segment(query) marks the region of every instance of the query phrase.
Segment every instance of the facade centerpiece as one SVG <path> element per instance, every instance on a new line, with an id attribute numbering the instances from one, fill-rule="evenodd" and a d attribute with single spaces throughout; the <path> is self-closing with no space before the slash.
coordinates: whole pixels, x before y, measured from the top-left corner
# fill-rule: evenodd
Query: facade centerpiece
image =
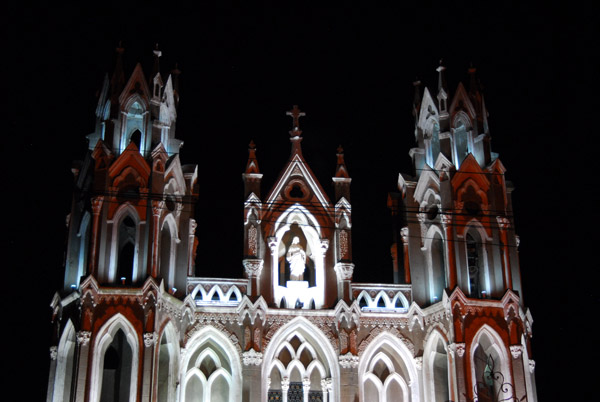
<path id="1" fill-rule="evenodd" d="M 178 152 L 182 142 L 174 137 L 178 103 L 177 72 L 163 80 L 157 48 L 153 73 L 148 81 L 139 64 L 126 82 L 119 47 L 115 72 L 104 82 L 96 111 L 96 124 L 85 159 L 76 165 L 75 195 L 70 215 L 64 285 L 52 299 L 54 338 L 47 401 L 160 401 L 303 401 L 457 401 L 517 399 L 537 400 L 530 348 L 532 317 L 523 304 L 509 183 L 505 179 L 505 168 L 491 149 L 486 107 L 472 70 L 469 90 L 461 84 L 451 99 L 440 66 L 437 95 L 417 87 L 414 106 L 416 147 L 409 151 L 416 171 L 398 176 L 398 191 L 388 196 L 394 227 L 390 273 L 394 283 L 354 283 L 352 274 L 361 267 L 352 261 L 351 180 L 340 145 L 330 198 L 302 156 L 300 118 L 306 115 L 296 105 L 291 109 L 290 156 L 270 191 L 262 198 L 256 145 L 251 141 L 244 178 L 243 255 L 238 279 L 199 277 L 194 263 L 198 245 L 193 207 L 200 194 L 196 165 L 181 165 Z"/>

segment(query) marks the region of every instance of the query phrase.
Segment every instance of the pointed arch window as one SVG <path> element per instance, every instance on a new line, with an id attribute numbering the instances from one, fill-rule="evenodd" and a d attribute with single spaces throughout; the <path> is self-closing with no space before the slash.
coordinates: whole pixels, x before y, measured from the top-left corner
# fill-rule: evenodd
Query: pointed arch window
<path id="1" fill-rule="evenodd" d="M 480 246 L 471 233 L 467 233 L 466 238 L 467 258 L 467 262 L 469 278 L 469 288 L 471 297 L 480 297 L 481 286 L 482 284 L 481 278 L 480 253 Z"/>
<path id="2" fill-rule="evenodd" d="M 133 142 L 136 146 L 138 150 L 140 150 L 141 144 L 142 134 L 140 130 L 137 129 L 133 131 L 130 137 L 130 142 Z"/>
<path id="3" fill-rule="evenodd" d="M 104 354 L 103 358 L 102 381 L 100 397 L 100 402 L 124 402 L 130 400 L 130 396 L 132 376 L 132 361 L 133 355 L 132 350 L 127 341 L 123 331 L 119 329 L 114 336 L 112 341 L 108 346 Z"/>
<path id="4" fill-rule="evenodd" d="M 447 276 L 446 274 L 445 251 L 444 240 L 439 232 L 436 231 L 430 244 L 430 264 L 431 262 L 430 270 L 431 276 L 430 281 L 431 302 L 434 303 L 441 301 L 442 297 L 443 291 L 447 286 L 446 280 Z"/>
<path id="5" fill-rule="evenodd" d="M 117 280 L 123 285 L 131 285 L 133 282 L 135 255 L 136 230 L 137 230 L 135 221 L 130 216 L 126 216 L 119 225 L 118 234 L 118 247 L 117 272 Z"/>
<path id="6" fill-rule="evenodd" d="M 455 154 L 456 158 L 455 163 L 456 167 L 458 168 L 469 152 L 468 135 L 467 130 L 464 124 L 460 123 L 460 125 L 455 129 L 454 134 Z"/>
<path id="7" fill-rule="evenodd" d="M 452 399 L 450 396 L 450 378 L 449 363 L 446 343 L 438 332 L 434 332 L 428 341 L 424 353 L 424 368 L 425 388 L 428 393 L 429 399 L 433 402 L 445 402 Z"/>
<path id="8" fill-rule="evenodd" d="M 175 400 L 175 392 L 177 376 L 177 365 L 178 357 L 177 348 L 174 331 L 170 327 L 169 323 L 164 332 L 163 332 L 159 346 L 158 355 L 157 396 L 157 402 L 165 402 Z"/>

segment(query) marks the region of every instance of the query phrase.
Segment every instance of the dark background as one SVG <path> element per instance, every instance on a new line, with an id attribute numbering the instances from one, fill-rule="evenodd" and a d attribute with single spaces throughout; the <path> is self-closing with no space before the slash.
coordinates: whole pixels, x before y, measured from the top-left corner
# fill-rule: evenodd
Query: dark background
<path id="1" fill-rule="evenodd" d="M 2 243 L 5 305 L 10 313 L 4 327 L 5 345 L 20 352 L 2 366 L 10 368 L 9 381 L 20 386 L 25 400 L 45 399 L 49 361 L 50 300 L 61 285 L 66 234 L 65 217 L 69 213 L 72 181 L 70 163 L 86 154 L 86 135 L 93 131 L 96 97 L 105 74 L 113 71 L 116 45 L 122 40 L 127 78 L 139 61 L 149 79 L 155 42 L 163 53 L 160 66 L 164 77 L 178 62 L 181 94 L 176 136 L 186 142 L 180 154 L 183 163 L 197 164 L 202 178 L 197 213 L 199 243 L 198 276 L 241 277 L 243 185 L 241 178 L 247 159 L 247 143 L 255 140 L 265 196 L 288 158 L 290 119 L 284 113 L 297 103 L 308 115 L 301 119 L 304 156 L 325 189 L 331 194 L 337 147 L 341 143 L 352 180 L 354 280 L 361 282 L 391 282 L 391 227 L 386 202 L 388 191 L 395 191 L 399 172 L 413 174 L 408 151 L 415 146 L 411 110 L 414 80 L 418 77 L 435 95 L 439 60 L 443 58 L 451 98 L 460 80 L 468 84 L 467 69 L 472 62 L 483 85 L 494 152 L 498 152 L 516 189 L 513 194 L 516 232 L 521 237 L 520 256 L 525 302 L 534 317 L 532 345 L 540 400 L 559 400 L 591 392 L 592 384 L 564 373 L 592 374 L 580 361 L 582 357 L 597 359 L 591 307 L 598 307 L 598 257 L 592 259 L 600 198 L 593 179 L 596 126 L 591 85 L 597 81 L 598 65 L 591 62 L 597 49 L 598 27 L 591 7 L 560 8 L 545 4 L 466 2 L 401 6 L 396 2 L 356 5 L 344 2 L 326 7 L 272 4 L 252 5 L 241 2 L 214 4 L 193 1 L 193 6 L 142 3 L 59 5 L 51 3 L 35 7 L 7 6 L 0 18 L 2 38 L 2 134 L 5 224 Z"/>

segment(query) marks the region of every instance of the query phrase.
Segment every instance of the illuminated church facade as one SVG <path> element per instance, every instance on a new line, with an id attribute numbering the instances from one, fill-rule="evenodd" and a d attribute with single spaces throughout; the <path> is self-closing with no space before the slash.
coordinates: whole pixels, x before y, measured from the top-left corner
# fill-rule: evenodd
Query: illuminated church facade
<path id="1" fill-rule="evenodd" d="M 329 197 L 302 156 L 300 118 L 304 115 L 296 106 L 288 113 L 292 119 L 290 158 L 267 196 L 261 195 L 261 174 L 253 142 L 244 174 L 243 254 L 239 279 L 219 279 L 197 276 L 204 268 L 194 266 L 198 243 L 195 234 L 194 205 L 200 195 L 198 167 L 181 163 L 178 152 L 182 142 L 175 137 L 178 98 L 176 69 L 164 82 L 158 68 L 159 50 L 152 76 L 147 80 L 139 64 L 126 81 L 119 48 L 114 75 L 105 79 L 96 111 L 96 128 L 89 138 L 89 153 L 73 169 L 75 181 L 72 209 L 69 215 L 64 285 L 52 301 L 53 340 L 47 400 L 88 402 L 125 401 L 290 401 L 492 401 L 511 397 L 537 401 L 530 345 L 532 318 L 522 301 L 517 239 L 513 227 L 510 183 L 505 180 L 505 168 L 491 149 L 485 104 L 473 73 L 468 90 L 461 84 L 450 100 L 441 68 L 437 94 L 417 87 L 414 104 L 416 147 L 409 151 L 415 167 L 414 175 L 399 174 L 398 191 L 387 198 L 395 227 L 392 247 L 393 284 L 357 283 L 353 279 L 352 240 L 351 179 L 340 147 L 332 181 L 334 198 Z"/>

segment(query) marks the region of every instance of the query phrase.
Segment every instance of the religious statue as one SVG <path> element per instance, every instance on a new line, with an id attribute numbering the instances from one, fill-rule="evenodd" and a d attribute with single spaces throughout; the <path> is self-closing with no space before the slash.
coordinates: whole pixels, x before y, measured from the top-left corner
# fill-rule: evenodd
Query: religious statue
<path id="1" fill-rule="evenodd" d="M 292 243 L 289 247 L 286 257 L 290 267 L 290 279 L 293 280 L 299 281 L 303 280 L 303 274 L 305 270 L 306 255 L 305 251 L 300 244 L 300 239 L 296 236 L 292 239 Z"/>

